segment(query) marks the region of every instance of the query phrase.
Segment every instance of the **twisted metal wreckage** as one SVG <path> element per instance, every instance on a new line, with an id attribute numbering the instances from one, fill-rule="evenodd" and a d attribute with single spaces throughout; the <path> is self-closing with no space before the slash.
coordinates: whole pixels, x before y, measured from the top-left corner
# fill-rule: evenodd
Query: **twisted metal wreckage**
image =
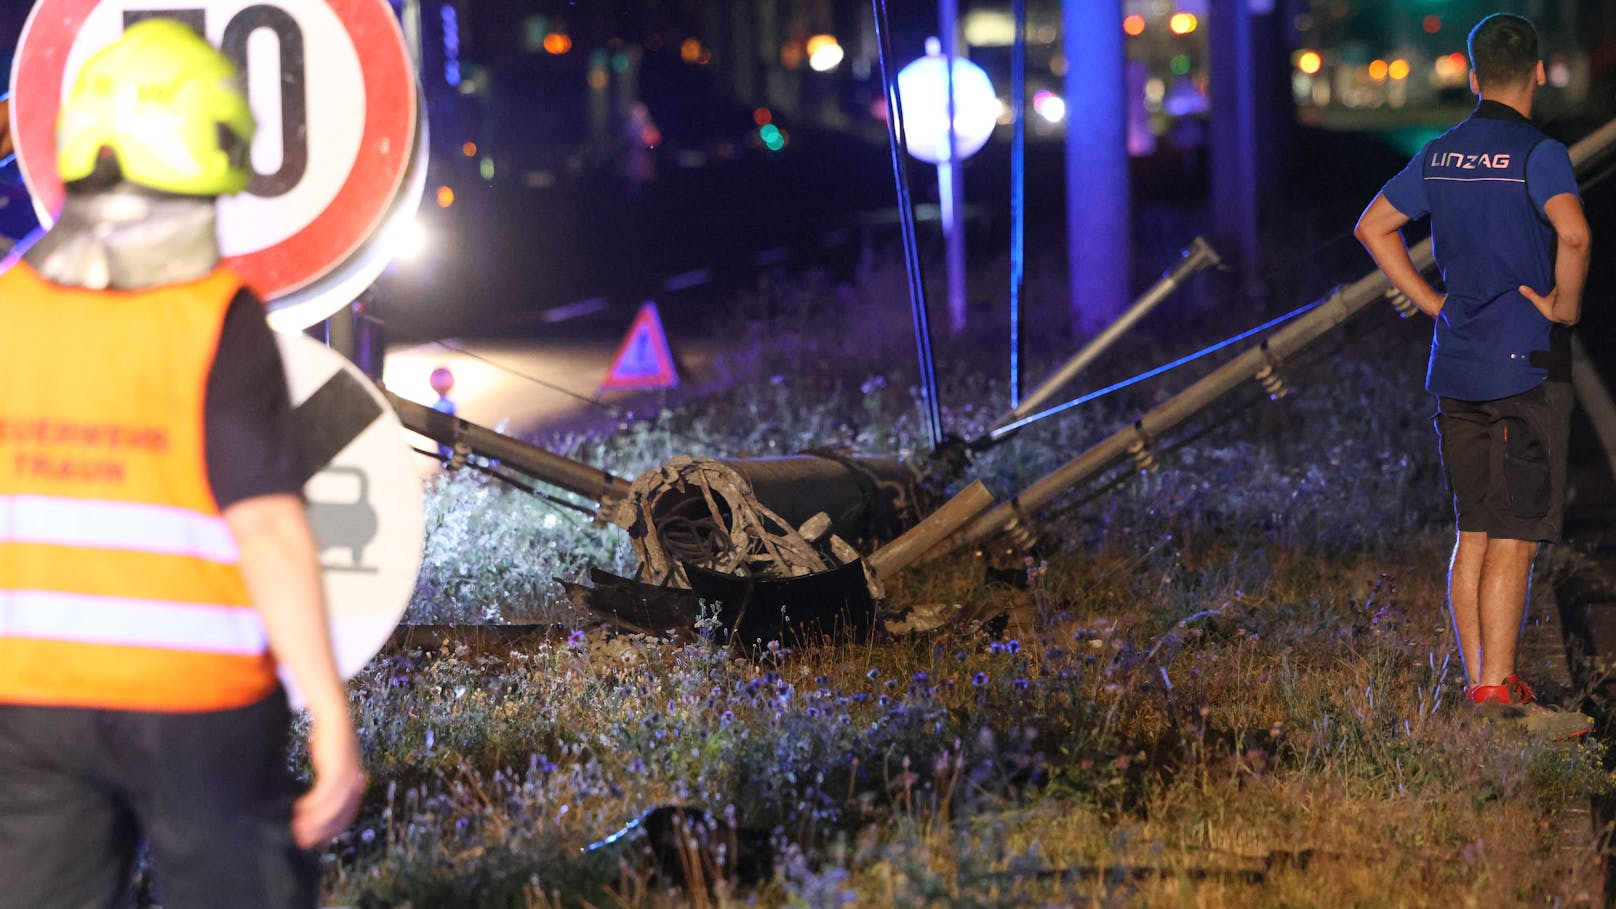
<path id="1" fill-rule="evenodd" d="M 1044 406 L 1082 369 L 1151 308 L 1200 271 L 1217 264 L 1217 255 L 1198 237 L 1178 262 L 1115 323 L 1054 373 L 980 440 L 944 442 L 919 466 L 888 457 L 851 456 L 822 450 L 783 458 L 732 460 L 680 456 L 630 481 L 388 393 L 404 425 L 455 450 L 454 464 L 473 454 L 500 461 L 540 481 L 596 502 L 595 521 L 626 530 L 641 561 L 635 580 L 592 571 L 593 588 L 567 583 L 571 599 L 606 622 L 643 633 L 691 627 L 704 603 L 717 604 L 719 622 L 734 643 L 811 643 L 826 635 L 864 635 L 873 629 L 885 582 L 912 565 L 1006 536 L 1019 548 L 1036 541 L 1035 519 L 1050 503 L 1128 461 L 1142 471 L 1155 467 L 1155 453 L 1167 435 L 1251 380 L 1272 400 L 1286 394 L 1285 369 L 1300 352 L 1379 301 L 1390 301 L 1405 317 L 1415 311 L 1378 270 L 1269 322 L 1123 383 L 1053 406 Z M 998 499 L 978 480 L 934 508 L 943 491 L 961 476 L 970 450 L 1002 442 L 1022 426 L 1271 330 L 1267 336 L 1177 394 L 1009 498 Z M 1616 120 L 1571 147 L 1572 160 L 1584 189 L 1616 171 Z M 885 626 L 895 632 L 927 630 L 961 617 L 944 612 L 894 617 Z M 1578 393 L 1585 398 L 1604 396 L 1591 369 L 1579 370 Z M 1428 239 L 1410 251 L 1421 272 L 1435 266 Z"/>

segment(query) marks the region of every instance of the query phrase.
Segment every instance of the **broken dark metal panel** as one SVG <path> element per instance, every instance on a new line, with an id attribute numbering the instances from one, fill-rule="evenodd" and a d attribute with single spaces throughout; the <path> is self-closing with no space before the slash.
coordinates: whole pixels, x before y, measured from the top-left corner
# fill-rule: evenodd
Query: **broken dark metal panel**
<path id="1" fill-rule="evenodd" d="M 870 591 L 862 562 L 856 561 L 811 574 L 789 578 L 744 577 L 712 571 L 696 566 L 686 566 L 692 592 L 704 603 L 716 607 L 721 640 L 744 649 L 764 648 L 773 641 L 791 647 L 832 642 L 867 641 L 875 625 L 875 600 Z"/>
<path id="2" fill-rule="evenodd" d="M 691 590 L 650 584 L 617 575 L 592 567 L 589 573 L 592 587 L 557 578 L 573 605 L 609 624 L 629 631 L 660 636 L 669 632 L 691 632 L 700 611 L 700 596 Z"/>
<path id="3" fill-rule="evenodd" d="M 665 634 L 692 635 L 705 610 L 715 618 L 714 641 L 747 649 L 761 647 L 776 641 L 791 647 L 827 641 L 865 641 L 875 626 L 875 600 L 867 585 L 862 561 L 856 561 L 799 577 L 785 578 L 742 577 L 685 565 L 690 588 L 658 585 L 621 577 L 594 568 L 589 572 L 593 587 L 558 579 L 574 605 L 606 623 L 628 631 L 660 636 Z"/>

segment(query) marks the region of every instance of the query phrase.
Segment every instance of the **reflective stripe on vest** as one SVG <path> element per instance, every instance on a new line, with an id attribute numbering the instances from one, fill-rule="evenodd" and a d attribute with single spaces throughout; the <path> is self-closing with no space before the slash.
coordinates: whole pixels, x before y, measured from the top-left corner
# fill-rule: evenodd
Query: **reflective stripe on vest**
<path id="1" fill-rule="evenodd" d="M 268 640 L 260 617 L 255 609 L 96 596 L 46 591 L 0 591 L 0 635 L 86 643 L 185 650 L 256 657 L 265 650 Z"/>
<path id="2" fill-rule="evenodd" d="M 155 553 L 190 557 L 216 562 L 235 562 L 239 552 L 233 537 L 222 519 L 174 507 L 41 496 L 0 496 L 0 542 L 31 543 Z"/>

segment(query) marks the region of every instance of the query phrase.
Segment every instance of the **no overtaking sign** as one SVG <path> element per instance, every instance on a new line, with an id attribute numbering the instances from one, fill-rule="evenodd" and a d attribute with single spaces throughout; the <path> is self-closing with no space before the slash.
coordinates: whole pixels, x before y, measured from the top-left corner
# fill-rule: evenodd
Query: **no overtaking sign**
<path id="1" fill-rule="evenodd" d="M 19 163 L 43 221 L 48 224 L 59 209 L 64 191 L 55 173 L 54 130 L 58 109 L 83 61 L 141 18 L 158 14 L 188 21 L 242 67 L 259 130 L 252 147 L 253 180 L 245 193 L 220 201 L 219 238 L 226 259 L 271 306 L 272 322 L 285 329 L 313 323 L 348 302 L 380 269 L 386 256 L 367 255 L 379 232 L 402 212 L 407 218 L 424 180 L 424 140 L 414 76 L 398 25 L 387 0 L 39 0 L 25 25 L 14 61 L 12 118 Z"/>

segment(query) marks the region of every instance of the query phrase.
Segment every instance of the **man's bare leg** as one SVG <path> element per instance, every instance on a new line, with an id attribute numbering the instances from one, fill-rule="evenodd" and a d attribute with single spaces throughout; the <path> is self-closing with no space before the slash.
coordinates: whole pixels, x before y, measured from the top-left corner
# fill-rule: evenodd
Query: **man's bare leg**
<path id="1" fill-rule="evenodd" d="M 1479 603 L 1481 662 L 1479 684 L 1498 685 L 1515 672 L 1515 653 L 1524 617 L 1532 567 L 1537 548 L 1537 542 L 1490 537 L 1486 544 L 1479 585 Z"/>
<path id="2" fill-rule="evenodd" d="M 1484 564 L 1488 546 L 1487 533 L 1459 531 L 1451 561 L 1448 579 L 1448 597 L 1455 632 L 1457 637 L 1468 689 L 1480 684 L 1482 669 L 1482 644 L 1480 592 Z"/>

